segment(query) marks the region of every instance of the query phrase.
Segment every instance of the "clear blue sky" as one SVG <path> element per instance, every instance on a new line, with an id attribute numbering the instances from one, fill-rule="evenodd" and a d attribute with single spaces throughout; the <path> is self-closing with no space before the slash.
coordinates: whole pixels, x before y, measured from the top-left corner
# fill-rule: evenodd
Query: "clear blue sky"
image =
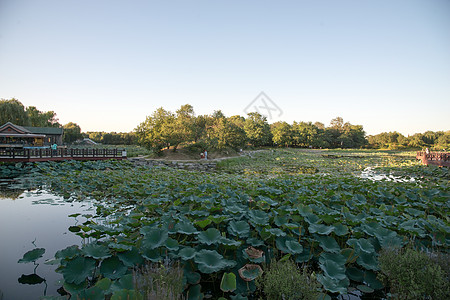
<path id="1" fill-rule="evenodd" d="M 332 118 L 339 116 L 353 124 L 361 124 L 369 135 L 396 130 L 406 135 L 429 130 L 450 130 L 450 0 L 394 0 L 240 1 L 191 1 L 33 0 L 0 0 L 0 99 L 18 98 L 25 106 L 35 106 L 42 111 L 54 110 L 63 124 L 72 121 L 78 123 L 84 131 L 131 131 L 159 106 L 174 111 L 183 104 L 192 104 L 197 114 L 209 114 L 220 108 L 226 115 L 245 115 L 244 110 L 263 90 L 284 113 L 268 121 L 318 121 L 328 125 Z"/>

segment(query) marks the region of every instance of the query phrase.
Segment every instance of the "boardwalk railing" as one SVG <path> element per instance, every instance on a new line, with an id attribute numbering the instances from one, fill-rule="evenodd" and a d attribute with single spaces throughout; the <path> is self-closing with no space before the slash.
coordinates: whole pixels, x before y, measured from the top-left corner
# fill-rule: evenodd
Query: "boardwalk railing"
<path id="1" fill-rule="evenodd" d="M 423 164 L 428 165 L 430 164 L 440 166 L 450 167 L 450 153 L 446 152 L 432 152 L 418 151 L 416 155 L 416 159 L 421 160 Z"/>
<path id="2" fill-rule="evenodd" d="M 124 159 L 127 157 L 125 149 L 113 149 L 101 148 L 103 149 L 89 148 L 82 149 L 74 148 L 60 148 L 53 150 L 49 148 L 29 149 L 26 148 L 22 149 L 13 148 L 5 149 L 0 149 L 0 161 L 34 161 L 57 160 L 75 159 L 76 160 L 91 160 L 114 159 Z"/>
<path id="3" fill-rule="evenodd" d="M 433 161 L 450 161 L 450 153 L 444 152 L 431 152 L 427 153 L 424 151 L 418 151 L 416 157 L 425 158 L 426 160 Z"/>

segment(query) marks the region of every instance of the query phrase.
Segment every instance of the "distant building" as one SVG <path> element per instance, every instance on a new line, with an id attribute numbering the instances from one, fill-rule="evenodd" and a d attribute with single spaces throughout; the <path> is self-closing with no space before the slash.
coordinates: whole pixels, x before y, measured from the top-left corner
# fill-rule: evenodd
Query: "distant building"
<path id="1" fill-rule="evenodd" d="M 16 125 L 10 122 L 8 122 L 0 127 L 0 147 L 41 147 L 50 145 L 55 144 L 60 145 L 62 144 L 63 130 L 62 128 L 44 127 L 36 127 L 22 126 Z"/>
<path id="2" fill-rule="evenodd" d="M 79 142 L 79 144 L 84 145 L 97 145 L 98 143 L 89 138 L 85 138 Z"/>

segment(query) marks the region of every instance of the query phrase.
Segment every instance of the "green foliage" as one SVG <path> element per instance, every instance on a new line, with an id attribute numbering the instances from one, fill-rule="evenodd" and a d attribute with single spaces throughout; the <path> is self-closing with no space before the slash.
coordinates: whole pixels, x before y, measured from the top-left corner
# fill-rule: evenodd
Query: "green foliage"
<path id="1" fill-rule="evenodd" d="M 8 100 L 4 99 L 0 99 L 0 126 L 6 123 L 6 122 L 10 122 L 16 125 L 24 126 L 43 127 L 58 127 L 62 126 L 58 123 L 58 120 L 54 111 L 43 112 L 38 110 L 37 108 L 33 106 L 26 107 L 18 100 L 13 98 Z"/>
<path id="2" fill-rule="evenodd" d="M 385 132 L 375 135 L 368 137 L 368 141 L 369 145 L 373 148 L 392 149 L 398 149 L 411 148 L 418 149 L 427 147 L 434 150 L 439 151 L 445 149 L 449 149 L 450 145 L 450 131 L 439 131 L 435 132 L 431 131 L 428 131 L 424 133 L 417 133 L 413 135 L 406 137 L 399 133 L 394 131 L 395 132 Z"/>
<path id="3" fill-rule="evenodd" d="M 39 111 L 36 107 L 32 106 L 30 106 L 26 108 L 26 114 L 28 115 L 30 123 L 30 126 L 37 127 L 60 127 L 62 126 L 58 123 L 58 119 L 56 117 L 56 113 L 53 111 L 43 112 Z"/>
<path id="4" fill-rule="evenodd" d="M 23 263 L 34 262 L 40 258 L 42 257 L 45 252 L 45 249 L 43 248 L 36 248 L 25 253 L 22 258 L 18 260 L 18 263 Z"/>
<path id="5" fill-rule="evenodd" d="M 25 126 L 30 126 L 30 122 L 29 117 L 25 111 L 25 107 L 21 102 L 13 98 L 9 100 L 4 99 L 0 99 L 0 126 L 8 122 L 10 122 L 16 125 Z"/>
<path id="6" fill-rule="evenodd" d="M 176 263 L 165 262 L 167 263 L 151 264 L 147 264 L 135 270 L 133 274 L 134 280 L 134 288 L 142 295 L 144 300 L 178 300 L 185 299 L 182 294 L 183 290 L 183 269 Z"/>
<path id="7" fill-rule="evenodd" d="M 253 113 L 249 113 L 247 118 L 245 121 L 244 129 L 248 139 L 251 144 L 256 147 L 270 145 L 272 142 L 272 135 L 269 124 L 267 122 L 267 118 L 256 112 L 251 112 Z"/>
<path id="8" fill-rule="evenodd" d="M 64 131 L 63 140 L 66 143 L 72 143 L 82 138 L 81 130 L 80 126 L 75 123 L 71 122 L 69 122 L 63 126 Z"/>
<path id="9" fill-rule="evenodd" d="M 408 247 L 405 249 L 382 249 L 379 259 L 381 272 L 379 277 L 388 284 L 390 288 L 390 293 L 394 299 L 450 299 L 450 283 L 448 279 L 450 274 L 446 273 L 437 262 L 436 262 L 429 256 L 435 256 L 435 253 L 428 254 Z M 448 266 L 450 262 L 449 256 L 447 253 L 447 261 L 444 263 Z"/>
<path id="10" fill-rule="evenodd" d="M 83 133 L 83 137 L 88 138 L 97 143 L 100 143 L 104 145 L 132 145 L 137 144 L 137 138 L 134 132 L 125 133 L 121 132 L 120 133 L 114 132 L 87 132 Z"/>
<path id="11" fill-rule="evenodd" d="M 448 249 L 448 174 L 448 170 L 421 166 L 403 152 L 354 150 L 314 151 L 290 149 L 253 152 L 251 156 L 233 159 L 245 165 L 249 172 L 209 173 L 161 168 L 138 167 L 126 162 L 73 162 L 22 164 L 6 171 L 11 172 L 20 167 L 28 168 L 27 182 L 34 178 L 51 190 L 68 198 L 79 199 L 86 197 L 97 199 L 95 216 L 85 216 L 88 220 L 78 226 L 84 239 L 90 242 L 81 249 L 73 246 L 58 252 L 55 257 L 61 261 L 58 269 L 64 276 L 64 285 L 84 291 L 90 289 L 95 282 L 105 277 L 109 278 L 116 292 L 121 284 L 117 274 L 127 276 L 130 269 L 150 261 L 158 263 L 168 259 L 181 260 L 185 274 L 186 292 L 192 300 L 202 298 L 202 289 L 213 289 L 219 291 L 223 274 L 238 273 L 234 298 L 253 297 L 255 292 L 255 278 L 259 276 L 258 265 L 273 260 L 284 258 L 306 265 L 317 274 L 316 278 L 326 292 L 346 294 L 350 288 L 358 288 L 365 293 L 373 293 L 384 287 L 377 279 L 379 247 L 402 246 L 412 238 L 423 248 Z M 362 170 L 373 165 L 382 165 L 384 172 L 398 172 L 398 176 L 414 176 L 416 181 L 376 180 L 358 178 Z M 316 166 L 320 174 L 306 174 L 292 173 L 292 168 Z M 273 172 L 274 166 L 278 168 L 277 173 Z"/>
<path id="12" fill-rule="evenodd" d="M 304 299 L 309 299 L 314 300 L 318 299 L 320 288 L 320 286 L 314 276 L 309 273 L 306 268 L 300 269 L 294 262 L 290 260 L 284 261 L 273 261 L 265 271 L 263 275 L 260 279 L 257 279 L 257 286 L 264 294 L 266 299 L 272 299 L 276 300 L 281 299 L 291 300 Z"/>

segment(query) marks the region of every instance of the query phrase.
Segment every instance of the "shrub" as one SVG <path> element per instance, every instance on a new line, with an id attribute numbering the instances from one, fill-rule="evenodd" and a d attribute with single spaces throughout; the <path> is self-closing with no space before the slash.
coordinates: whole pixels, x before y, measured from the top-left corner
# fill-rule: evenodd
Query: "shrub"
<path id="1" fill-rule="evenodd" d="M 168 262 L 157 264 L 148 264 L 134 271 L 134 277 L 135 289 L 143 295 L 143 299 L 150 300 L 180 300 L 184 299 L 182 294 L 183 288 L 183 271 L 178 264 L 173 264 Z"/>
<path id="2" fill-rule="evenodd" d="M 309 273 L 306 268 L 300 269 L 293 261 L 288 260 L 286 261 L 275 261 L 271 263 L 269 267 L 265 272 L 262 277 L 258 278 L 256 282 L 257 286 L 265 295 L 265 299 L 281 299 L 285 300 L 310 299 L 317 299 L 320 287 L 314 276 Z"/>
<path id="3" fill-rule="evenodd" d="M 405 249 L 385 249 L 380 252 L 379 260 L 381 273 L 378 277 L 386 283 L 390 288 L 390 294 L 395 299 L 450 299 L 450 288 L 448 276 L 441 266 L 447 264 L 449 256 L 440 254 L 428 254 L 409 248 Z"/>

